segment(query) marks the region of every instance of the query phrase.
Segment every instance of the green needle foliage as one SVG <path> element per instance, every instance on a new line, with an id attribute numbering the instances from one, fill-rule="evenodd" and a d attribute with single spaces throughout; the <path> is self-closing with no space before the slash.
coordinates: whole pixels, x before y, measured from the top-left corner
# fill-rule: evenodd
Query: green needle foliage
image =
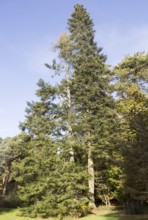
<path id="1" fill-rule="evenodd" d="M 110 85 L 111 75 L 106 64 L 105 65 L 106 56 L 101 53 L 102 49 L 98 46 L 94 40 L 94 36 L 93 23 L 89 15 L 82 5 L 77 4 L 73 13 L 71 17 L 68 21 L 68 27 L 70 32 L 69 39 L 69 43 L 71 46 L 71 61 L 73 69 L 73 77 L 71 81 L 71 93 L 73 97 L 75 108 L 76 113 L 77 111 L 77 123 L 74 129 L 77 135 L 83 144 L 81 145 L 85 150 L 87 159 L 87 163 L 89 178 L 88 184 L 89 188 L 88 193 L 90 201 L 90 206 L 94 206 L 95 202 L 95 166 L 99 172 L 103 172 L 101 164 L 102 159 L 106 163 L 107 163 L 106 159 L 108 158 L 110 153 L 113 149 L 111 142 L 113 143 L 114 137 L 114 133 L 117 126 L 116 112 L 115 111 L 114 101 L 110 93 Z M 100 162 L 100 167 L 98 162 L 98 161 Z M 101 186 L 97 186 L 98 189 Z"/>
<path id="2" fill-rule="evenodd" d="M 27 144 L 27 155 L 21 160 L 14 164 L 14 169 L 16 172 L 16 180 L 19 184 L 19 192 L 20 198 L 27 207 L 23 209 L 23 214 L 34 217 L 38 215 L 44 217 L 51 216 L 78 215 L 84 215 L 86 211 L 87 199 L 85 195 L 85 192 L 87 188 L 85 183 L 86 173 L 78 164 L 74 164 L 70 162 L 66 144 L 67 145 L 67 141 L 64 140 L 62 132 L 61 115 L 62 108 L 56 103 L 57 93 L 57 89 L 42 80 L 40 80 L 38 84 L 39 88 L 36 93 L 40 99 L 38 102 L 28 103 L 27 113 L 25 122 L 21 124 L 22 129 L 23 129 L 31 140 Z"/>
<path id="3" fill-rule="evenodd" d="M 121 125 L 121 131 L 122 149 L 124 160 L 125 184 L 124 183 L 125 189 L 124 188 L 125 196 L 129 199 L 142 200 L 142 201 L 146 199 L 148 195 L 148 186 L 147 182 L 148 178 L 148 147 L 147 149 L 148 143 L 148 101 L 147 92 L 148 86 L 147 82 L 148 78 L 148 55 L 146 54 L 137 53 L 133 56 L 127 57 L 115 68 L 115 72 L 117 75 L 118 81 L 116 87 L 119 97 L 118 104 L 118 108 L 121 119 L 120 121 Z"/>

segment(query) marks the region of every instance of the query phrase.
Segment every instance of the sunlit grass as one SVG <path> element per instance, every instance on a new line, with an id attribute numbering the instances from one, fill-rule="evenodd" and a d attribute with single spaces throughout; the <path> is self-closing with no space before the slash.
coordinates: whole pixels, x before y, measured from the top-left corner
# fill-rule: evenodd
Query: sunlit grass
<path id="1" fill-rule="evenodd" d="M 94 215 L 89 215 L 85 217 L 79 219 L 82 220 L 144 220 L 148 219 L 148 216 L 144 215 L 138 216 L 131 216 L 123 215 L 121 212 L 117 211 L 111 210 L 107 209 L 109 210 L 104 210 L 104 212 L 101 210 L 100 214 Z M 3 211 L 1 208 L 0 213 L 0 220 L 41 220 L 41 218 L 31 218 L 19 216 L 17 215 L 19 211 L 20 210 L 15 209 L 15 210 L 4 209 Z M 76 218 L 67 218 L 64 220 L 76 220 Z M 57 220 L 53 218 L 52 218 L 48 218 L 48 220 Z"/>
<path id="2" fill-rule="evenodd" d="M 19 210 L 15 210 L 17 209 L 13 210 L 6 209 L 4 210 L 0 210 L 0 220 L 33 220 L 33 218 L 26 217 L 18 216 Z M 41 220 L 41 218 L 34 218 L 34 220 Z M 50 220 L 54 220 L 56 219 L 50 218 L 47 219 Z"/>

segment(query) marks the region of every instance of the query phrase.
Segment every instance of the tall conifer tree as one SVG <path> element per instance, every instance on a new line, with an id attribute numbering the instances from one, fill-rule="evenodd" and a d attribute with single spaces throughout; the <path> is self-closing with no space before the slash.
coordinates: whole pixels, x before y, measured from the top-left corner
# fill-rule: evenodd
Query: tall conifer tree
<path id="1" fill-rule="evenodd" d="M 90 207 L 95 205 L 95 157 L 99 158 L 103 157 L 103 154 L 108 154 L 109 143 L 112 132 L 113 127 L 115 126 L 115 122 L 114 118 L 116 117 L 113 108 L 114 107 L 113 100 L 109 94 L 109 72 L 105 63 L 106 57 L 105 55 L 101 54 L 101 48 L 99 48 L 94 40 L 94 36 L 93 23 L 90 17 L 85 8 L 81 5 L 77 4 L 73 13 L 68 21 L 68 25 L 70 33 L 69 42 L 71 46 L 71 61 L 74 72 L 73 73 L 73 78 L 71 82 L 71 91 L 74 101 L 75 106 L 75 110 L 77 113 L 77 124 L 75 127 L 78 137 L 81 141 L 85 147 L 87 158 L 87 165 L 89 177 L 88 185 L 89 189 L 89 193 Z"/>

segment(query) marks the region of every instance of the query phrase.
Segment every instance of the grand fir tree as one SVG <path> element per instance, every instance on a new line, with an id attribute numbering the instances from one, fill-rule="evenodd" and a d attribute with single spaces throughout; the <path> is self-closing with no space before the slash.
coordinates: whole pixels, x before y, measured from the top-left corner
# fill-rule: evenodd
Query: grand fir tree
<path id="1" fill-rule="evenodd" d="M 71 92 L 73 99 L 74 103 L 74 107 L 77 117 L 77 122 L 72 130 L 74 130 L 78 140 L 81 141 L 81 147 L 83 148 L 87 158 L 87 168 L 89 177 L 88 184 L 88 188 L 89 206 L 94 207 L 95 205 L 95 167 L 99 168 L 98 164 L 103 160 L 105 165 L 105 160 L 108 158 L 112 148 L 111 143 L 111 139 L 114 138 L 113 135 L 115 127 L 116 115 L 114 109 L 114 103 L 109 93 L 109 89 L 110 75 L 107 67 L 105 63 L 106 56 L 101 53 L 102 49 L 98 47 L 94 39 L 94 35 L 93 22 L 90 17 L 85 8 L 82 5 L 78 4 L 74 6 L 74 11 L 71 16 L 71 17 L 68 21 L 68 28 L 70 33 L 69 38 L 69 43 L 71 48 L 71 52 L 70 57 L 73 70 L 73 77 L 71 81 Z"/>
<path id="2" fill-rule="evenodd" d="M 62 60 L 63 68 L 54 61 L 52 66 L 46 65 L 56 71 L 63 71 L 66 76 L 57 86 L 53 86 L 41 80 L 38 83 L 39 88 L 36 93 L 39 99 L 37 102 L 28 103 L 28 107 L 26 113 L 26 118 L 21 128 L 26 132 L 28 142 L 24 144 L 26 153 L 24 158 L 16 163 L 13 168 L 16 170 L 16 179 L 19 185 L 19 194 L 23 202 L 29 206 L 25 208 L 25 212 L 33 217 L 39 215 L 43 217 L 71 215 L 80 216 L 85 215 L 89 207 L 95 207 L 95 196 L 97 192 L 100 196 L 102 181 L 106 188 L 111 188 L 108 183 L 108 179 L 110 176 L 106 173 L 110 171 L 113 163 L 110 159 L 110 154 L 114 160 L 115 150 L 114 146 L 115 138 L 114 134 L 117 128 L 116 119 L 116 114 L 114 108 L 114 102 L 109 92 L 110 72 L 105 64 L 106 56 L 103 55 L 94 40 L 94 36 L 93 23 L 89 15 L 82 5 L 77 4 L 68 22 L 69 34 L 62 36 L 56 46 L 59 51 L 59 56 Z M 106 179 L 104 180 L 104 174 Z"/>

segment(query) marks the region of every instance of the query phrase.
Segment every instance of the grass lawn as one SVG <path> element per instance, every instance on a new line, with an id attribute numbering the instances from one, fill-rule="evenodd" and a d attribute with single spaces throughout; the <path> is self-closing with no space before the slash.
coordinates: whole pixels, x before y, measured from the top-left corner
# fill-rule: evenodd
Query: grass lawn
<path id="1" fill-rule="evenodd" d="M 85 217 L 78 219 L 81 220 L 146 220 L 148 219 L 148 215 L 138 216 L 126 216 L 122 214 L 118 211 L 108 210 L 104 210 L 106 211 L 100 211 L 100 214 L 94 215 L 89 215 Z M 17 216 L 17 214 L 18 210 L 11 210 L 7 209 L 9 210 L 0 210 L 0 220 L 41 220 L 41 218 L 33 218 L 23 217 Z M 50 218 L 47 219 L 50 220 L 54 220 L 56 219 Z M 67 220 L 77 220 L 75 219 L 64 219 Z"/>

